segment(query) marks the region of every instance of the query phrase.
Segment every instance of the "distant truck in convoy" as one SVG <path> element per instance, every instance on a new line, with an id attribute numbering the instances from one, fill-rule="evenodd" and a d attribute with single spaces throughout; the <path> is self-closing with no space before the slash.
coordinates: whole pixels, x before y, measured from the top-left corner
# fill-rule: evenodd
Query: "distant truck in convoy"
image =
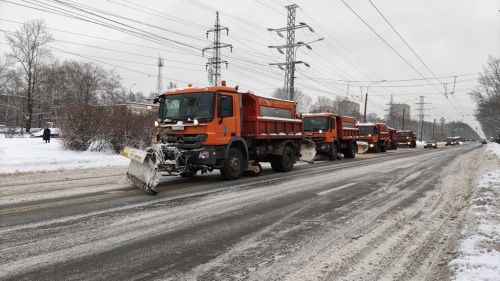
<path id="1" fill-rule="evenodd" d="M 398 146 L 398 141 L 397 130 L 393 128 L 388 128 L 389 134 L 389 144 L 388 149 L 391 150 L 397 150 Z"/>
<path id="2" fill-rule="evenodd" d="M 411 130 L 398 130 L 397 133 L 397 140 L 398 146 L 407 146 L 410 148 L 416 148 L 416 134 Z"/>
<path id="3" fill-rule="evenodd" d="M 383 123 L 358 123 L 359 131 L 359 135 L 360 133 L 359 139 L 368 143 L 368 150 L 374 152 L 386 152 L 388 148 L 390 143 L 390 139 L 389 132 L 387 125 Z"/>
<path id="4" fill-rule="evenodd" d="M 315 141 L 317 153 L 327 155 L 331 161 L 341 157 L 339 157 L 341 152 L 346 158 L 354 158 L 357 150 L 357 141 L 359 137 L 359 130 L 356 126 L 356 120 L 352 117 L 341 116 L 333 113 L 310 113 L 306 114 L 303 114 L 303 128 L 305 138 Z"/>
<path id="5" fill-rule="evenodd" d="M 144 151 L 126 147 L 121 154 L 132 159 L 127 175 L 136 185 L 150 194 L 155 194 L 160 175 L 191 177 L 198 172 L 204 173 L 218 168 L 226 181 L 240 178 L 245 172 L 255 176 L 261 174 L 262 168 L 258 162 L 270 162 L 273 170 L 283 172 L 290 171 L 303 151 L 301 145 L 304 141 L 302 119 L 296 115 L 296 106 L 294 102 L 258 96 L 250 92 L 238 92 L 238 87 L 226 87 L 224 80 L 221 85 L 202 88 L 189 87 L 184 89 L 170 90 L 158 96 L 154 102 L 159 104 L 158 120 L 154 123 L 157 129 L 157 143 Z"/>
<path id="6" fill-rule="evenodd" d="M 448 137 L 446 138 L 446 142 L 445 146 L 447 146 L 452 145 L 450 146 L 460 145 L 461 136 L 460 138 L 460 136 L 457 136 L 453 137 Z"/>

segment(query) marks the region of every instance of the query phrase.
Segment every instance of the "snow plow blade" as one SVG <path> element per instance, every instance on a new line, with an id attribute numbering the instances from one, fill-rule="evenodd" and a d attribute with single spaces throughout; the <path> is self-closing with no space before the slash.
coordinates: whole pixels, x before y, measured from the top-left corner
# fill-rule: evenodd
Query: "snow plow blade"
<path id="1" fill-rule="evenodd" d="M 154 149 L 146 151 L 136 149 L 128 147 L 125 147 L 123 151 L 119 154 L 121 155 L 130 159 L 131 159 L 127 174 L 127 176 L 137 188 L 144 190 L 147 194 L 154 195 L 157 193 L 156 188 L 159 182 L 158 167 L 155 157 Z"/>
<path id="2" fill-rule="evenodd" d="M 310 142 L 301 144 L 301 149 L 300 151 L 301 155 L 300 160 L 303 161 L 311 163 L 314 163 L 314 161 L 316 154 L 316 146 L 315 142 L 311 141 Z"/>
<path id="3" fill-rule="evenodd" d="M 362 154 L 368 151 L 369 147 L 369 146 L 367 142 L 359 141 L 357 143 L 357 152 L 358 154 Z"/>

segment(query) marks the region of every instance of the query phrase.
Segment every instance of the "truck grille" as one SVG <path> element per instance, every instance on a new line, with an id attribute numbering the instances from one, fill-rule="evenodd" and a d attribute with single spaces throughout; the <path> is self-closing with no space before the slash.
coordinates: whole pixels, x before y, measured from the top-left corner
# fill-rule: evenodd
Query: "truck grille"
<path id="1" fill-rule="evenodd" d="M 207 136 L 206 134 L 197 134 L 193 135 L 185 134 L 169 134 L 171 135 L 167 135 L 165 140 L 169 145 L 182 149 L 194 149 L 202 147 L 203 142 L 206 140 Z"/>

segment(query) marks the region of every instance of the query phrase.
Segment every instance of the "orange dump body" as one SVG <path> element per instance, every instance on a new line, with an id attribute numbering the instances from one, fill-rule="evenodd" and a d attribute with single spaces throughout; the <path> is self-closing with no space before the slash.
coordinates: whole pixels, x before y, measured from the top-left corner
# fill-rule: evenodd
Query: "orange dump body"
<path id="1" fill-rule="evenodd" d="M 303 139 L 302 128 L 302 120 L 296 117 L 296 106 L 294 102 L 269 98 L 257 96 L 251 93 L 244 93 L 242 96 L 243 120 L 243 128 L 242 135 L 244 138 L 255 139 Z"/>

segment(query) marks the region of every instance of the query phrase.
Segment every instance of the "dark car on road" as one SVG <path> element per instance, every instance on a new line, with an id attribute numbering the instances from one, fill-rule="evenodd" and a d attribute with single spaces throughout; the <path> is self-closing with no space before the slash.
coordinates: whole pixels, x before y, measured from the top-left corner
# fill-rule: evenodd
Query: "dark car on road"
<path id="1" fill-rule="evenodd" d="M 424 147 L 425 148 L 432 148 L 436 149 L 437 147 L 437 142 L 433 140 L 428 140 L 430 141 L 426 141 Z"/>

